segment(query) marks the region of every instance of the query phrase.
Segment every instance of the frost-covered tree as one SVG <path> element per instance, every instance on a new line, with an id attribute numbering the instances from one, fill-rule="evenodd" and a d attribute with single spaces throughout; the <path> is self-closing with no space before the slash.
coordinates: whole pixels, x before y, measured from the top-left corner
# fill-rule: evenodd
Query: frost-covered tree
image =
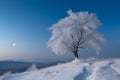
<path id="1" fill-rule="evenodd" d="M 37 71 L 38 69 L 36 65 L 35 64 L 31 64 L 33 65 L 26 70 L 29 71 Z"/>
<path id="2" fill-rule="evenodd" d="M 8 71 L 8 72 L 4 74 L 1 76 L 0 75 L 0 80 L 9 80 L 9 78 L 10 78 L 12 74 L 11 71 Z"/>
<path id="3" fill-rule="evenodd" d="M 92 48 L 96 50 L 97 52 L 98 53 L 100 49 L 100 44 L 104 42 L 104 39 L 101 34 L 100 34 L 96 31 L 96 27 L 97 29 L 99 25 L 100 27 L 100 21 L 95 14 L 86 12 L 72 12 L 72 10 L 68 10 L 67 12 L 69 15 L 69 16 L 62 19 L 57 23 L 53 25 L 50 29 L 52 31 L 52 35 L 48 42 L 48 47 L 52 49 L 53 52 L 57 54 L 61 54 L 65 53 L 72 52 L 76 58 L 80 58 L 78 56 L 78 52 L 80 48 Z"/>

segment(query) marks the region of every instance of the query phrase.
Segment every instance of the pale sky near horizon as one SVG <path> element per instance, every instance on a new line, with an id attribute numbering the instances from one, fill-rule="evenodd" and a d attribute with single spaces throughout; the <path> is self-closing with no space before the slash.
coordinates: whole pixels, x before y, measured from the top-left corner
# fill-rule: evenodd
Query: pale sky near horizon
<path id="1" fill-rule="evenodd" d="M 87 11 L 91 13 L 91 12 L 96 14 L 101 21 L 102 25 L 101 26 L 98 30 L 101 34 L 103 34 L 107 41 L 106 45 L 104 46 L 100 52 L 99 58 L 100 57 L 120 57 L 120 1 L 118 0 L 109 0 L 111 1 L 105 0 L 0 0 L 0 60 L 15 59 L 58 59 L 69 58 L 73 58 L 72 54 L 68 54 L 64 56 L 57 56 L 53 53 L 47 47 L 47 42 L 51 36 L 51 32 L 47 29 L 51 26 L 56 23 L 62 18 L 63 18 L 69 15 L 65 12 L 69 9 L 71 9 L 76 12 L 77 11 Z M 95 55 L 96 51 L 92 50 L 85 49 L 80 51 L 79 56 L 82 57 L 91 56 Z"/>

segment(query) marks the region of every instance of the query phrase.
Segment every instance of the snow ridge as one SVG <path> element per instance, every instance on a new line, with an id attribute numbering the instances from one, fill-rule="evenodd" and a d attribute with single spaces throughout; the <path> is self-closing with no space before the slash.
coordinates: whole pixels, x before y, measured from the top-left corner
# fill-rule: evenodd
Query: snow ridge
<path id="1" fill-rule="evenodd" d="M 72 62 L 59 64 L 54 66 L 38 70 L 32 71 L 27 71 L 23 73 L 9 74 L 9 76 L 7 72 L 6 76 L 4 73 L 4 75 L 0 77 L 0 80 L 120 80 L 120 59 L 110 59 L 106 60 L 102 60 L 88 61 L 80 60 L 79 63 L 77 63 L 74 61 Z"/>

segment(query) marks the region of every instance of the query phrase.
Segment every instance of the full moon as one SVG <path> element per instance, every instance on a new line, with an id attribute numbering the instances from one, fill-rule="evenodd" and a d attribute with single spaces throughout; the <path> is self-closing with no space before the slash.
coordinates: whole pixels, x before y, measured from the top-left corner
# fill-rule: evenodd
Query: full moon
<path id="1" fill-rule="evenodd" d="M 15 47 L 16 45 L 16 43 L 13 43 L 12 46 Z"/>

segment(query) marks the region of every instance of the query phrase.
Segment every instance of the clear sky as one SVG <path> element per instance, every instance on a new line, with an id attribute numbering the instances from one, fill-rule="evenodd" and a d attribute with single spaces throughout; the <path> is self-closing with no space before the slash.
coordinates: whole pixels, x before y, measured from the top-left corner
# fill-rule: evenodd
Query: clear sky
<path id="1" fill-rule="evenodd" d="M 98 31 L 107 39 L 107 43 L 100 52 L 100 57 L 120 57 L 120 1 L 118 0 L 0 0 L 0 60 L 5 59 L 3 60 L 10 59 L 54 59 L 59 58 L 57 59 L 68 58 L 72 58 L 72 55 L 61 56 L 57 56 L 50 51 L 47 47 L 47 42 L 51 36 L 51 32 L 47 29 L 55 23 L 57 23 L 60 19 L 65 17 L 68 16 L 66 12 L 69 8 L 76 12 L 77 11 L 88 11 L 94 13 L 98 16 L 102 23 L 101 27 L 98 28 Z M 81 51 L 79 55 L 84 58 L 86 55 L 93 55 L 97 52 L 94 51 L 82 50 Z"/>

